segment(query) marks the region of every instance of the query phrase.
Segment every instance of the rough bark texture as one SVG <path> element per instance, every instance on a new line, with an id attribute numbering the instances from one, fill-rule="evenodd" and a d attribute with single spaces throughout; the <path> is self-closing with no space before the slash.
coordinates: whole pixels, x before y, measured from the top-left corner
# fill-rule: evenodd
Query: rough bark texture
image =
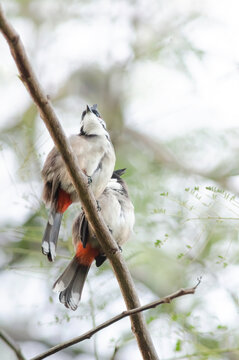
<path id="1" fill-rule="evenodd" d="M 21 79 L 39 110 L 41 116 L 55 144 L 60 152 L 74 184 L 79 196 L 87 217 L 91 224 L 103 249 L 112 265 L 128 310 L 139 307 L 140 305 L 139 299 L 130 273 L 116 243 L 112 237 L 100 213 L 97 213 L 96 204 L 92 192 L 87 185 L 86 178 L 77 165 L 75 157 L 71 150 L 70 146 L 52 106 L 48 98 L 45 94 L 34 72 L 28 59 L 23 45 L 19 36 L 13 27 L 7 20 L 0 5 L 0 29 L 7 41 L 19 71 Z M 143 359 L 148 360 L 154 360 L 159 359 L 157 355 L 144 319 L 141 312 L 131 316 L 132 330 L 137 340 Z"/>

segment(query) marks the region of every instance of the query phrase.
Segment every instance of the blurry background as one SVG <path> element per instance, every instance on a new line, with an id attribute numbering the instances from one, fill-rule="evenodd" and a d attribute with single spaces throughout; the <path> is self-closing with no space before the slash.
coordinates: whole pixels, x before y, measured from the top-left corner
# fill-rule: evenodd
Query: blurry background
<path id="1" fill-rule="evenodd" d="M 142 305 L 184 287 L 195 286 L 198 276 L 203 276 L 203 280 L 195 295 L 181 298 L 145 314 L 160 360 L 195 358 L 193 359 L 239 359 L 238 302 L 239 254 L 238 238 L 239 222 L 239 201 L 237 194 L 239 187 L 239 112 L 238 99 L 239 89 L 238 0 L 171 1 L 163 0 L 100 0 L 96 1 L 64 0 L 8 0 L 3 3 L 7 15 L 20 34 L 34 68 L 44 88 L 51 99 L 67 135 L 79 132 L 81 114 L 86 104 L 97 103 L 110 131 L 117 155 L 117 168 L 127 167 L 126 179 L 135 206 L 136 216 L 135 234 L 129 243 L 124 246 L 123 252 L 135 281 Z M 79 309 L 75 313 L 65 309 L 51 289 L 53 282 L 72 256 L 71 235 L 71 224 L 80 205 L 74 205 L 65 214 L 60 236 L 57 260 L 52 266 L 41 253 L 40 244 L 48 214 L 41 202 L 41 167 L 53 143 L 18 75 L 5 40 L 0 37 L 0 154 L 1 192 L 0 213 L 1 241 L 0 262 L 0 325 L 19 343 L 27 359 L 62 341 L 78 336 L 95 325 L 124 310 L 124 303 L 109 264 L 105 263 L 99 270 L 92 266 Z M 51 359 L 114 360 L 141 359 L 131 332 L 128 318 L 102 331 L 91 339 L 52 356 Z M 16 357 L 5 344 L 0 342 L 1 359 L 12 360 Z"/>

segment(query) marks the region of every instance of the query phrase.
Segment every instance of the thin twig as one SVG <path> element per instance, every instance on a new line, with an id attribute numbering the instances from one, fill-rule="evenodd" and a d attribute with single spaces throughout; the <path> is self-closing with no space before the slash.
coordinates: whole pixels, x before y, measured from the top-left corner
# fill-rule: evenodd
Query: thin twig
<path id="1" fill-rule="evenodd" d="M 15 353 L 18 360 L 26 360 L 21 351 L 18 345 L 4 330 L 0 330 L 0 337 L 14 352 Z"/>
<path id="2" fill-rule="evenodd" d="M 163 298 L 142 306 L 123 312 L 104 322 L 93 329 L 87 332 L 80 336 L 55 346 L 43 353 L 31 359 L 32 360 L 40 360 L 45 358 L 59 351 L 75 344 L 81 342 L 86 339 L 90 339 L 94 334 L 111 325 L 124 318 L 144 311 L 150 309 L 154 308 L 162 304 L 166 304 L 170 303 L 173 299 L 190 294 L 194 294 L 196 289 L 201 282 L 201 278 L 199 278 L 197 284 L 193 288 L 185 289 L 181 289 Z"/>
<path id="3" fill-rule="evenodd" d="M 119 350 L 119 346 L 117 345 L 115 345 L 114 351 L 110 360 L 115 360 L 115 358 Z"/>
<path id="4" fill-rule="evenodd" d="M 176 357 L 164 359 L 167 360 L 178 360 L 189 359 L 194 357 L 198 357 L 203 358 L 215 355 L 230 353 L 234 353 L 239 352 L 239 347 L 235 348 L 231 348 L 215 349 L 208 349 L 208 351 L 197 352 Z"/>
<path id="5" fill-rule="evenodd" d="M 199 221 L 204 220 L 208 220 L 221 221 L 225 220 L 232 221 L 230 220 L 239 221 L 239 218 L 237 217 L 229 217 L 213 216 L 199 217 L 201 216 L 197 217 L 194 217 L 188 218 L 184 221 L 186 222 L 188 221 L 201 220 Z"/>
<path id="6" fill-rule="evenodd" d="M 152 136 L 148 136 L 136 130 L 126 126 L 124 130 L 123 136 L 126 136 L 131 142 L 134 141 L 138 145 L 143 146 L 153 154 L 154 158 L 157 162 L 162 163 L 168 168 L 178 172 L 182 172 L 188 175 L 194 175 L 198 176 L 215 181 L 223 187 L 230 191 L 235 192 L 235 190 L 232 185 L 229 184 L 230 175 L 230 171 L 218 173 L 217 169 L 207 172 L 200 171 L 200 170 L 195 168 L 189 167 L 185 164 L 183 164 L 181 160 L 179 161 L 170 150 L 163 145 L 160 141 L 153 139 Z"/>
<path id="7" fill-rule="evenodd" d="M 88 281 L 89 292 L 90 298 L 89 302 L 91 314 L 92 320 L 92 325 L 95 329 L 96 325 L 95 307 L 93 296 L 94 296 L 94 294 L 91 288 L 90 281 Z M 99 358 L 97 350 L 97 338 L 95 335 L 94 340 L 93 348 L 94 350 L 94 354 L 95 360 L 99 360 Z"/>
<path id="8" fill-rule="evenodd" d="M 61 154 L 65 164 L 79 197 L 87 217 L 94 231 L 97 235 L 100 245 L 110 261 L 117 279 L 128 310 L 136 308 L 140 306 L 139 299 L 130 273 L 116 243 L 105 224 L 101 214 L 97 212 L 96 203 L 92 191 L 88 186 L 86 177 L 78 167 L 75 154 L 71 150 L 71 148 L 58 119 L 50 102 L 43 90 L 32 68 L 29 60 L 27 56 L 22 42 L 18 34 L 6 18 L 0 4 L 0 29 L 8 44 L 20 74 L 20 78 L 37 106 L 41 116 L 56 146 Z M 141 313 L 131 316 L 131 328 L 137 340 L 140 351 L 144 360 L 159 360 L 144 319 Z"/>

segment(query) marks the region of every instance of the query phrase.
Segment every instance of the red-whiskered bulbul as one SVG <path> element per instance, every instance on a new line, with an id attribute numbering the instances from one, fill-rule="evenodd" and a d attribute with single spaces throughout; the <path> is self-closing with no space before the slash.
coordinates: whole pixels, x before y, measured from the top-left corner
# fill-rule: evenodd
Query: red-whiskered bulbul
<path id="1" fill-rule="evenodd" d="M 82 114 L 80 133 L 69 137 L 69 142 L 71 146 L 72 150 L 75 154 L 80 168 L 88 178 L 88 182 L 92 188 L 96 200 L 101 195 L 111 177 L 115 163 L 115 153 L 104 121 L 101 117 L 97 109 L 96 104 L 91 107 L 87 106 L 86 110 Z M 56 254 L 56 249 L 61 221 L 63 214 L 67 209 L 71 203 L 80 201 L 78 197 L 62 158 L 57 148 L 54 146 L 48 155 L 43 167 L 42 174 L 44 185 L 42 198 L 46 205 L 51 208 L 48 221 L 42 241 L 42 253 L 48 257 L 49 261 L 54 261 Z"/>
<path id="2" fill-rule="evenodd" d="M 76 254 L 60 277 L 58 278 L 53 286 L 54 292 L 60 292 L 59 297 L 60 302 L 64 304 L 69 309 L 76 310 L 80 301 L 83 287 L 92 262 L 96 259 L 96 266 L 99 266 L 107 259 L 101 248 L 97 240 L 97 234 L 95 235 L 85 216 L 83 210 L 75 220 L 72 229 L 72 239 Z M 105 222 L 117 243 L 119 247 L 127 241 L 132 233 L 135 219 L 134 212 L 134 207 L 129 197 L 127 186 L 120 176 L 124 173 L 125 169 L 114 171 L 114 172 L 104 191 L 98 199 L 98 202 L 101 209 L 101 213 Z"/>

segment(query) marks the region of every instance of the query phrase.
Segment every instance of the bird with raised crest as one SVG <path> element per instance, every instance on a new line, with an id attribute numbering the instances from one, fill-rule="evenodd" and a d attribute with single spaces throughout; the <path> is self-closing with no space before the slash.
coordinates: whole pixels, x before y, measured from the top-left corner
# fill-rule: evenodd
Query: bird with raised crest
<path id="1" fill-rule="evenodd" d="M 99 266 L 107 259 L 97 239 L 97 237 L 87 220 L 83 211 L 82 211 L 73 223 L 72 234 L 72 239 L 75 250 L 75 255 L 60 277 L 58 278 L 53 286 L 53 290 L 60 293 L 59 300 L 69 309 L 76 310 L 80 301 L 83 288 L 88 272 L 93 261 L 96 260 L 96 266 Z M 114 172 L 105 189 L 98 199 L 98 202 L 101 209 L 101 213 L 105 222 L 121 250 L 121 246 L 127 241 L 132 233 L 135 219 L 134 212 L 134 207 L 130 199 L 126 183 L 121 177 L 125 170 L 125 168 Z"/>
<path id="2" fill-rule="evenodd" d="M 91 107 L 87 105 L 86 110 L 83 111 L 80 129 L 80 133 L 75 135 L 71 135 L 68 140 L 76 157 L 79 167 L 88 178 L 88 183 L 91 187 L 96 200 L 101 195 L 111 177 L 115 164 L 115 153 L 110 138 L 109 134 L 106 129 L 106 125 L 99 112 L 96 104 Z M 56 249 L 61 222 L 63 214 L 73 202 L 78 202 L 79 198 L 64 163 L 60 153 L 56 147 L 53 147 L 47 157 L 42 170 L 42 176 L 44 183 L 43 192 L 42 196 L 46 206 L 50 208 L 49 217 L 42 241 L 42 253 L 48 257 L 49 261 L 54 261 L 56 254 Z"/>

